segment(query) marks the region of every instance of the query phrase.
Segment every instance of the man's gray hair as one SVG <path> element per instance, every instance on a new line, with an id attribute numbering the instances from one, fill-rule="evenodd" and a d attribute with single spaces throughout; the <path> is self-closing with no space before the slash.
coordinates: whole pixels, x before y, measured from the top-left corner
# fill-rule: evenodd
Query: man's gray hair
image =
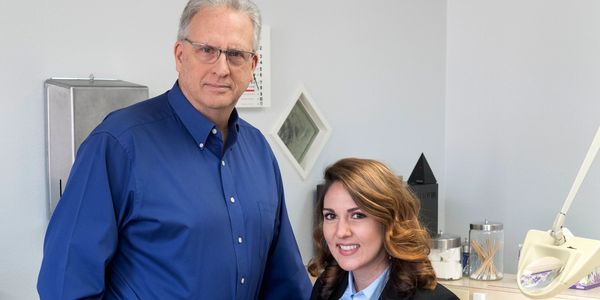
<path id="1" fill-rule="evenodd" d="M 253 50 L 257 50 L 259 45 L 261 28 L 261 17 L 260 12 L 256 4 L 248 0 L 190 0 L 187 4 L 182 13 L 179 26 L 177 38 L 179 41 L 183 41 L 189 35 L 189 26 L 193 17 L 202 9 L 212 7 L 220 7 L 224 6 L 234 10 L 246 13 L 253 23 Z"/>

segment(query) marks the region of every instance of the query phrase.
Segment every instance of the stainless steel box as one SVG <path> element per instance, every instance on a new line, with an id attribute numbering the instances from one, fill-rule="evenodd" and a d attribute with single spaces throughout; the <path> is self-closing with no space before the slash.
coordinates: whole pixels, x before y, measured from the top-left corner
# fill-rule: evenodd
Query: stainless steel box
<path id="1" fill-rule="evenodd" d="M 47 164 L 49 201 L 48 212 L 52 213 L 64 190 L 77 151 L 80 145 L 89 134 L 105 117 L 110 112 L 130 105 L 148 98 L 148 87 L 141 85 L 119 80 L 75 79 L 47 79 L 45 86 L 47 122 L 46 126 L 47 132 Z"/>

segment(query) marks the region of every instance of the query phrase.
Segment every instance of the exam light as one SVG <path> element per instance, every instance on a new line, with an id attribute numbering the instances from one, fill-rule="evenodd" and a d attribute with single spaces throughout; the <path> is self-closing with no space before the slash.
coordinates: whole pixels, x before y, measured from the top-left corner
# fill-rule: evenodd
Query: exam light
<path id="1" fill-rule="evenodd" d="M 600 147 L 600 127 L 599 127 L 574 182 L 560 211 L 555 218 L 551 231 L 530 230 L 527 234 L 521 252 L 518 266 L 517 281 L 519 288 L 523 294 L 531 298 L 541 299 L 551 297 L 570 287 L 600 265 L 600 241 L 578 237 L 567 234 L 563 230 L 566 215 Z"/>

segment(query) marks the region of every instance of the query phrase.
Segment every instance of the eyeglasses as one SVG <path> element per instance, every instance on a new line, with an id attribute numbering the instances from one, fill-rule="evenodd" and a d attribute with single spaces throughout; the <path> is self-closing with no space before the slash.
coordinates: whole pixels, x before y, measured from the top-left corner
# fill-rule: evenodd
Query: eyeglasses
<path id="1" fill-rule="evenodd" d="M 246 51 L 235 49 L 223 49 L 212 46 L 207 44 L 201 43 L 197 43 L 185 38 L 184 40 L 188 42 L 195 50 L 200 61 L 204 63 L 211 64 L 215 63 L 219 58 L 222 52 L 224 53 L 227 61 L 230 65 L 235 66 L 241 66 L 245 64 L 249 61 L 256 55 L 254 52 Z"/>

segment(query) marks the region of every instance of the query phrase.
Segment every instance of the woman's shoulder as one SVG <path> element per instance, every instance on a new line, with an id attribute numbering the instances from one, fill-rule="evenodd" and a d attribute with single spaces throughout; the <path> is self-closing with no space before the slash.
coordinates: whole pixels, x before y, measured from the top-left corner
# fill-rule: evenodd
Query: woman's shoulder
<path id="1" fill-rule="evenodd" d="M 321 292 L 324 282 L 323 284 L 322 276 L 319 276 L 315 281 L 313 286 L 310 299 L 313 300 L 319 299 L 319 296 L 318 296 Z"/>
<path id="2" fill-rule="evenodd" d="M 343 293 L 348 283 L 348 279 L 347 272 L 342 272 L 337 278 L 336 282 L 332 287 L 332 292 L 328 299 L 338 299 Z M 325 287 L 325 283 L 323 279 L 323 274 L 321 274 L 316 280 L 313 287 L 310 300 L 320 300 L 325 299 L 321 295 Z"/>

